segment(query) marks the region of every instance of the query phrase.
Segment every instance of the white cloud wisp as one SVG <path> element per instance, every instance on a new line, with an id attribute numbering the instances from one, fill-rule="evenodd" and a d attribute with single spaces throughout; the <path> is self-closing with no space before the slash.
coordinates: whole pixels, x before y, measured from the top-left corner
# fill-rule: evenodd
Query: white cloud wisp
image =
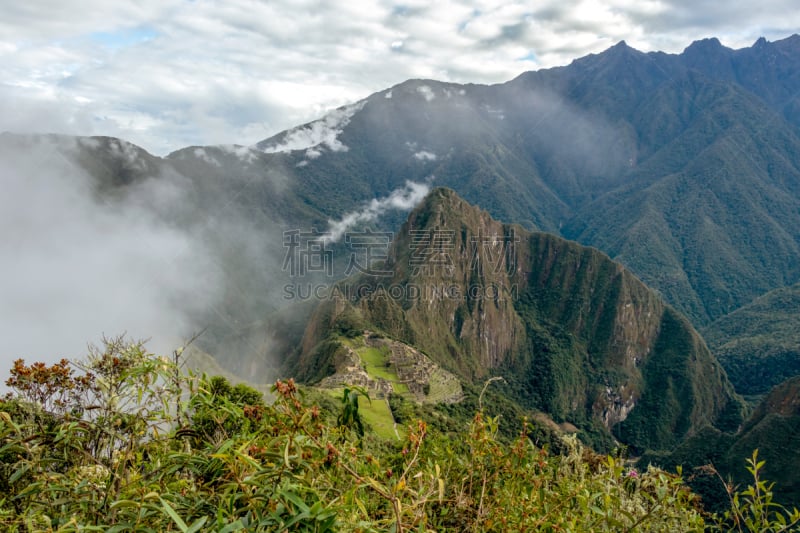
<path id="1" fill-rule="evenodd" d="M 404 187 L 394 190 L 387 197 L 371 200 L 363 209 L 348 213 L 337 221 L 330 220 L 326 238 L 326 242 L 337 242 L 350 230 L 361 224 L 374 221 L 389 210 L 407 211 L 412 209 L 423 200 L 430 190 L 430 186 L 426 184 L 407 181 Z"/>

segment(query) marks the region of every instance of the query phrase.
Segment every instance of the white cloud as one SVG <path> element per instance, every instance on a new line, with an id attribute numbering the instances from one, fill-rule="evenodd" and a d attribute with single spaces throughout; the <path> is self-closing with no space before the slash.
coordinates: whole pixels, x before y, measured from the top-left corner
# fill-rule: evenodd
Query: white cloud
<path id="1" fill-rule="evenodd" d="M 413 155 L 414 158 L 421 161 L 435 161 L 437 158 L 436 154 L 428 151 L 423 150 L 415 153 Z"/>
<path id="2" fill-rule="evenodd" d="M 217 167 L 221 167 L 221 163 L 214 157 L 209 155 L 204 148 L 196 148 L 194 151 L 194 156 L 212 165 Z"/>
<path id="3" fill-rule="evenodd" d="M 236 156 L 245 163 L 254 163 L 258 158 L 257 151 L 251 147 L 238 145 L 226 145 L 225 144 L 216 146 L 222 151 Z"/>
<path id="4" fill-rule="evenodd" d="M 435 99 L 435 94 L 433 90 L 429 86 L 425 85 L 417 86 L 417 92 L 421 94 L 426 101 L 429 102 Z"/>
<path id="5" fill-rule="evenodd" d="M 264 147 L 263 151 L 267 153 L 285 152 L 297 150 L 306 150 L 306 156 L 313 159 L 320 156 L 322 152 L 318 148 L 324 147 L 334 152 L 348 151 L 348 147 L 338 140 L 338 136 L 349 122 L 354 114 L 363 108 L 365 101 L 360 103 L 345 106 L 329 113 L 321 119 L 302 126 L 291 129 L 285 135 L 277 144 L 270 144 Z"/>
<path id="6" fill-rule="evenodd" d="M 407 181 L 404 187 L 392 191 L 389 196 L 378 199 L 374 199 L 359 210 L 348 213 L 337 221 L 330 220 L 326 238 L 327 242 L 338 242 L 347 232 L 358 225 L 373 221 L 389 210 L 397 210 L 406 211 L 415 207 L 428 193 L 430 189 L 429 184 Z"/>
<path id="7" fill-rule="evenodd" d="M 456 82 L 496 83 L 508 80 L 525 70 L 566 64 L 578 56 L 598 52 L 623 39 L 638 49 L 678 52 L 695 39 L 716 35 L 728 47 L 750 46 L 761 34 L 773 41 L 799 31 L 800 13 L 793 0 L 766 0 L 761 2 L 698 0 L 543 0 L 535 2 L 482 0 L 444 0 L 440 2 L 372 0 L 348 2 L 297 0 L 258 1 L 254 0 L 146 0 L 131 2 L 33 0 L 4 5 L 0 24 L 0 130 L 39 131 L 120 136 L 160 155 L 188 145 L 237 144 L 249 145 L 410 78 L 430 78 Z"/>

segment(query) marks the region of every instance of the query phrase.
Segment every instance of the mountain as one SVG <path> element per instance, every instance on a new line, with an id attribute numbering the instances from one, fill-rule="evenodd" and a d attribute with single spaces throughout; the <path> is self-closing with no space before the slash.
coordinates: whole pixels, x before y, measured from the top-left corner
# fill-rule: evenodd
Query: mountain
<path id="1" fill-rule="evenodd" d="M 133 144 L 120 139 L 109 137 L 76 137 L 64 135 L 17 135 L 5 132 L 0 135 L 0 156 L 5 164 L 13 168 L 19 168 L 32 159 L 44 167 L 61 165 L 62 170 L 66 168 L 79 170 L 91 179 L 93 193 L 100 195 L 105 194 L 112 195 L 117 191 L 141 182 L 162 172 L 164 168 L 162 159 Z"/>
<path id="2" fill-rule="evenodd" d="M 719 479 L 702 467 L 711 463 L 725 479 L 731 479 L 742 487 L 752 483 L 752 475 L 747 471 L 745 459 L 751 456 L 754 450 L 758 450 L 758 459 L 766 462 L 761 477 L 775 483 L 775 500 L 785 505 L 796 506 L 800 503 L 800 482 L 796 474 L 800 463 L 800 376 L 795 376 L 776 386 L 766 395 L 736 434 L 724 433 L 714 428 L 707 427 L 689 438 L 671 453 L 661 456 L 657 454 L 642 457 L 640 463 L 644 466 L 651 462 L 671 470 L 682 464 L 685 472 L 691 472 L 693 468 L 698 468 L 689 478 L 691 487 L 704 497 L 706 508 L 710 510 L 725 508 L 730 504 Z"/>
<path id="3" fill-rule="evenodd" d="M 705 325 L 769 290 L 799 281 L 800 247 L 800 144 L 796 94 L 800 91 L 799 35 L 772 43 L 761 40 L 749 49 L 729 50 L 713 39 L 695 43 L 678 55 L 637 52 L 623 42 L 602 53 L 581 58 L 567 66 L 526 73 L 507 83 L 489 86 L 411 80 L 339 110 L 318 121 L 295 128 L 259 143 L 259 148 L 285 157 L 303 201 L 336 218 L 354 204 L 387 194 L 407 181 L 433 180 L 434 184 L 449 187 L 498 218 L 558 234 L 601 249 L 627 266 L 699 325 Z"/>
<path id="4" fill-rule="evenodd" d="M 313 314 L 300 348 L 283 367 L 305 381 L 318 381 L 333 371 L 342 342 L 363 330 L 372 330 L 412 346 L 467 383 L 480 383 L 491 376 L 502 375 L 508 383 L 508 395 L 525 408 L 541 410 L 558 422 L 569 422 L 600 442 L 612 435 L 637 450 L 667 450 L 708 424 L 732 432 L 742 421 L 743 407 L 723 371 L 690 323 L 621 265 L 599 251 L 555 236 L 493 221 L 489 214 L 459 198 L 451 189 L 437 188 L 412 212 L 393 243 L 379 275 L 368 273 L 342 281 Z"/>
<path id="5" fill-rule="evenodd" d="M 702 331 L 703 335 L 712 351 L 720 361 L 737 391 L 744 395 L 763 395 L 775 386 L 793 376 L 800 375 L 800 306 L 800 285 L 795 285 L 774 290 L 712 323 Z"/>
<path id="6" fill-rule="evenodd" d="M 800 282 L 800 76 L 800 35 L 774 42 L 760 40 L 748 49 L 730 50 L 713 38 L 695 42 L 680 54 L 642 53 L 622 42 L 601 53 L 580 58 L 566 66 L 529 72 L 500 85 L 453 84 L 429 80 L 410 80 L 252 145 L 191 146 L 159 158 L 120 139 L 44 137 L 57 146 L 44 161 L 63 159 L 92 178 L 92 195 L 121 204 L 136 200 L 141 189 L 162 189 L 148 204 L 169 227 L 199 236 L 219 267 L 222 287 L 204 286 L 214 310 L 193 310 L 189 322 L 210 325 L 201 342 L 233 372 L 265 375 L 298 339 L 304 317 L 275 318 L 290 301 L 281 289 L 292 281 L 285 268 L 287 231 L 326 231 L 339 221 L 355 220 L 377 231 L 396 231 L 405 216 L 403 209 L 376 212 L 358 219 L 376 198 L 390 198 L 409 183 L 448 187 L 497 218 L 564 237 L 599 249 L 628 268 L 700 328 L 773 289 Z M 30 141 L 4 134 L 0 140 L 12 162 L 26 151 Z M 348 250 L 344 242 L 329 242 L 339 278 L 344 275 Z"/>

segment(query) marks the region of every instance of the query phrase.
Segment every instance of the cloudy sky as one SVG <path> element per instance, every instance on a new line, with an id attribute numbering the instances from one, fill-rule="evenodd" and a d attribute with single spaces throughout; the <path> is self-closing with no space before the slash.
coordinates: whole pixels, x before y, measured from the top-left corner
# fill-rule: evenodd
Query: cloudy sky
<path id="1" fill-rule="evenodd" d="M 409 78 L 431 78 L 448 81 L 492 83 L 505 81 L 526 70 L 566 64 L 576 57 L 600 51 L 623 39 L 640 50 L 679 52 L 695 39 L 716 35 L 728 47 L 750 46 L 760 35 L 772 41 L 800 31 L 800 13 L 794 0 L 604 0 L 540 0 L 524 2 L 407 0 L 395 2 L 380 0 L 318 1 L 301 0 L 139 0 L 135 2 L 98 0 L 0 0 L 0 130 L 120 136 L 160 156 L 186 145 L 226 143 L 249 144 Z"/>

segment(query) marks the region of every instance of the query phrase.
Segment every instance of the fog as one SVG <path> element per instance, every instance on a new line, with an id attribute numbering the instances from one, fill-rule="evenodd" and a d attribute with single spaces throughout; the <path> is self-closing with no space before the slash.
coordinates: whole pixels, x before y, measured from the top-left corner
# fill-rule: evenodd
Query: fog
<path id="1" fill-rule="evenodd" d="M 260 178 L 258 172 L 245 179 L 210 164 L 222 174 L 182 175 L 167 160 L 154 157 L 131 144 L 116 139 L 57 136 L 24 136 L 0 134 L 0 233 L 0 376 L 5 376 L 14 359 L 53 362 L 63 357 L 74 359 L 86 355 L 88 343 L 99 344 L 104 336 L 126 334 L 129 338 L 147 340 L 148 350 L 167 354 L 203 330 L 197 345 L 211 352 L 226 369 L 264 380 L 267 372 L 280 365 L 281 350 L 275 348 L 267 315 L 278 309 L 283 319 L 299 310 L 290 309 L 282 289 L 289 275 L 285 268 L 284 226 L 269 209 L 260 208 L 257 193 L 281 196 L 293 186 L 294 175 L 275 176 L 272 167 Z M 329 240 L 338 241 L 345 232 L 374 222 L 388 210 L 411 210 L 428 192 L 429 185 L 410 182 L 383 198 L 377 199 L 329 224 Z"/>
<path id="2" fill-rule="evenodd" d="M 68 138 L 49 138 L 21 147 L 14 145 L 0 148 L 0 243 L 0 374 L 5 375 L 13 359 L 53 361 L 62 357 L 78 357 L 86 353 L 87 342 L 99 342 L 102 336 L 126 333 L 130 338 L 153 339 L 147 344 L 151 350 L 166 351 L 178 346 L 195 326 L 190 317 L 205 307 L 217 305 L 223 276 L 203 240 L 158 216 L 159 205 L 180 203 L 185 193 L 174 180 L 152 180 L 130 191 L 124 200 L 98 195 L 91 178 L 63 154 L 81 148 Z"/>

